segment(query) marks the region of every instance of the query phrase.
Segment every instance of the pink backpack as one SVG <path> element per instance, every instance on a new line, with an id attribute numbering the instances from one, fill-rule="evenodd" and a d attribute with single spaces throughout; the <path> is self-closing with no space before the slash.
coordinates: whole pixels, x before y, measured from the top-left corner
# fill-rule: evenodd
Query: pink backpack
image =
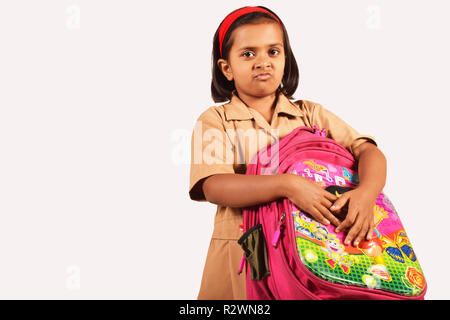
<path id="1" fill-rule="evenodd" d="M 325 226 L 315 221 L 306 213 L 301 211 L 286 198 L 252 207 L 243 209 L 243 228 L 245 232 L 238 242 L 242 246 L 244 253 L 239 272 L 246 266 L 246 275 L 247 299 L 269 300 L 274 299 L 423 299 L 426 291 L 426 282 L 419 264 L 398 215 L 392 204 L 384 194 L 380 193 L 374 207 L 374 215 L 377 237 L 369 241 L 362 241 L 357 248 L 343 245 L 345 231 L 336 234 L 334 225 Z M 358 178 L 356 164 L 352 154 L 334 140 L 325 137 L 325 132 L 307 127 L 298 127 L 279 141 L 260 150 L 248 166 L 246 174 L 272 174 L 291 173 L 300 175 L 321 183 L 329 191 L 337 195 L 341 194 L 357 186 Z"/>

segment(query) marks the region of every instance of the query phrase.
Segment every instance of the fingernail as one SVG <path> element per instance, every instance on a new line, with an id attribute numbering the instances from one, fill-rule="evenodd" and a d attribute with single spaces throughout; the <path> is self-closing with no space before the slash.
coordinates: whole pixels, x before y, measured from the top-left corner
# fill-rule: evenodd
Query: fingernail
<path id="1" fill-rule="evenodd" d="M 336 205 L 335 207 L 334 205 L 329 208 L 333 210 L 336 209 Z"/>
<path id="2" fill-rule="evenodd" d="M 330 224 L 330 220 L 329 222 L 326 218 L 325 220 L 325 224 L 328 225 Z"/>

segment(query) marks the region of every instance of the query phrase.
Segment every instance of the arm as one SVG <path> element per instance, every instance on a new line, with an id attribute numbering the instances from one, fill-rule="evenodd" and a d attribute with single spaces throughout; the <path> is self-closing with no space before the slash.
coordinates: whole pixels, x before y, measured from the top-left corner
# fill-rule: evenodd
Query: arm
<path id="1" fill-rule="evenodd" d="M 292 201 L 298 208 L 304 210 L 312 215 L 317 221 L 327 225 L 331 222 L 337 226 L 340 222 L 329 210 L 332 203 L 337 197 L 326 191 L 317 184 L 303 177 L 292 174 L 262 175 L 222 174 L 216 174 L 207 178 L 203 184 L 203 191 L 207 201 L 223 206 L 238 207 L 247 207 L 271 201 L 285 197 Z"/>
<path id="2" fill-rule="evenodd" d="M 216 174 L 207 178 L 203 184 L 203 190 L 207 201 L 223 206 L 236 207 L 247 207 L 274 200 L 286 196 L 286 190 L 285 175 L 255 175 L 233 174 Z"/>
<path id="3" fill-rule="evenodd" d="M 383 153 L 376 146 L 369 142 L 366 142 L 355 148 L 354 155 L 358 162 L 358 171 L 360 183 L 358 187 L 364 189 L 368 194 L 372 194 L 376 198 L 382 190 L 385 185 L 387 172 L 387 161 Z"/>
<path id="4" fill-rule="evenodd" d="M 345 240 L 345 244 L 350 244 L 353 240 L 356 247 L 365 236 L 368 241 L 373 236 L 374 227 L 373 206 L 378 195 L 382 190 L 386 182 L 387 162 L 385 156 L 376 146 L 369 142 L 366 142 L 355 148 L 354 155 L 358 162 L 358 170 L 360 183 L 354 190 L 344 193 L 334 204 L 330 209 L 337 214 L 348 201 L 348 212 L 346 218 L 336 230 L 338 232 L 347 228 L 351 228 Z"/>

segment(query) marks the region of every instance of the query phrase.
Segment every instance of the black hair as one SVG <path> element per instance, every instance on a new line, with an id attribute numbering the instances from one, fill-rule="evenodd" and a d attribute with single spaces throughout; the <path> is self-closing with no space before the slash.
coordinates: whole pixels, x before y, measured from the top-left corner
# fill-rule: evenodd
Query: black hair
<path id="1" fill-rule="evenodd" d="M 235 89 L 234 81 L 229 81 L 224 75 L 217 64 L 218 59 L 222 58 L 228 60 L 229 51 L 232 45 L 230 38 L 233 31 L 240 26 L 247 24 L 256 23 L 263 18 L 270 19 L 278 23 L 274 17 L 267 13 L 263 12 L 251 12 L 236 19 L 231 25 L 224 38 L 222 46 L 222 57 L 220 56 L 219 39 L 219 34 L 220 24 L 213 38 L 212 62 L 212 73 L 211 92 L 214 102 L 224 102 L 231 99 L 232 93 Z M 297 88 L 299 80 L 299 73 L 298 66 L 290 45 L 287 32 L 280 18 L 271 10 L 262 6 L 258 6 L 270 12 L 279 19 L 283 34 L 283 43 L 285 50 L 285 66 L 282 81 L 278 89 L 290 99 L 291 99 Z"/>

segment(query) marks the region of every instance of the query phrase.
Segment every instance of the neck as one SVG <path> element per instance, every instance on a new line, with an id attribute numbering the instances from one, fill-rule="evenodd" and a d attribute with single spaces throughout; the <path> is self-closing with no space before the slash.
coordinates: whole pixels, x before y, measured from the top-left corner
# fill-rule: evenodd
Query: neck
<path id="1" fill-rule="evenodd" d="M 261 97 L 254 96 L 245 94 L 246 93 L 238 92 L 236 91 L 239 98 L 249 107 L 256 110 L 264 115 L 272 110 L 274 110 L 277 102 L 278 94 L 278 90 L 273 93 L 267 96 Z"/>

